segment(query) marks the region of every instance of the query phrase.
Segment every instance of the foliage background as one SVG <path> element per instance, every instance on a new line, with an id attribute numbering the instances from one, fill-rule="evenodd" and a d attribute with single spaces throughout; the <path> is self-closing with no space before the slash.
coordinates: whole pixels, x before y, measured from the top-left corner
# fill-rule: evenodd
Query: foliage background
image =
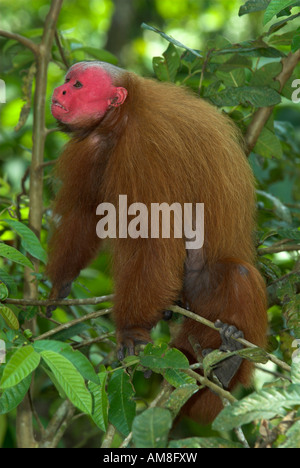
<path id="1" fill-rule="evenodd" d="M 220 37 L 236 43 L 256 38 L 270 29 L 270 24 L 262 26 L 263 11 L 238 17 L 238 11 L 243 2 L 231 0 L 211 1 L 203 0 L 93 0 L 89 2 L 65 0 L 59 17 L 57 26 L 63 38 L 63 46 L 67 57 L 73 61 L 96 58 L 114 62 L 145 76 L 154 76 L 152 61 L 153 57 L 161 56 L 169 45 L 162 36 L 140 26 L 142 22 L 152 25 L 190 47 L 199 50 L 205 49 L 210 40 L 215 47 Z M 261 267 L 269 284 L 275 281 L 275 286 L 270 290 L 273 295 L 269 312 L 272 349 L 282 359 L 291 363 L 292 343 L 297 334 L 299 320 L 298 281 L 297 273 L 299 269 L 298 258 L 300 195 L 299 159 L 300 137 L 300 105 L 289 100 L 287 88 L 285 96 L 274 111 L 274 134 L 276 138 L 268 148 L 263 140 L 260 147 L 253 151 L 249 159 L 258 183 L 259 230 L 257 239 L 271 252 L 261 258 Z M 26 222 L 28 215 L 28 178 L 23 178 L 31 163 L 32 131 L 32 110 L 23 128 L 15 132 L 22 107 L 28 67 L 32 62 L 32 54 L 14 41 L 0 38 L 0 78 L 5 80 L 7 103 L 0 106 L 0 213 L 3 220 L 14 214 L 19 194 L 23 194 L 20 207 L 21 219 Z M 38 0 L 34 2 L 1 0 L 0 29 L 20 33 L 34 40 L 40 37 L 50 2 Z M 73 297 L 94 297 L 112 293 L 113 285 L 109 270 L 109 254 L 103 252 L 90 267 L 83 271 L 72 290 Z M 99 429 L 92 425 L 88 417 L 82 417 L 69 427 L 61 446 L 99 446 Z M 58 406 L 57 393 L 45 375 L 37 373 L 37 385 L 36 406 L 43 425 Z M 46 248 L 49 231 L 50 209 L 55 190 L 52 172 L 54 168 L 51 164 L 45 168 L 44 205 L 44 221 L 41 236 L 42 245 Z M 162 380 L 157 373 L 146 383 L 141 372 L 134 376 L 135 388 L 139 396 L 138 408 L 143 409 L 144 401 L 153 401 Z M 64 71 L 54 53 L 54 61 L 50 63 L 48 75 L 46 124 L 48 128 L 55 128 L 55 123 L 50 111 L 50 100 L 53 88 L 62 82 Z M 15 423 L 16 409 L 8 414 L 0 414 L 0 447 L 16 447 Z M 0 258 L 0 272 L 7 269 L 13 281 L 10 292 L 12 297 L 23 297 L 23 269 L 16 264 Z M 210 427 L 202 427 L 184 419 L 174 430 L 174 438 L 216 435 Z M 54 131 L 47 136 L 45 150 L 45 162 L 55 161 L 68 137 Z M 54 320 L 65 322 L 90 311 L 90 306 L 56 309 Z M 96 367 L 107 360 L 114 348 L 110 345 L 92 348 L 89 357 Z M 0 228 L 1 241 L 22 250 L 19 238 L 4 222 Z M 285 25 L 286 43 L 281 43 L 273 37 L 273 44 L 288 53 L 296 26 L 292 23 Z M 225 108 L 245 131 L 246 126 L 245 109 L 229 105 Z M 97 334 L 111 332 L 114 326 L 104 317 L 94 322 Z M 169 330 L 167 324 L 160 324 L 154 332 L 154 338 L 160 343 L 168 340 Z M 42 265 L 39 286 L 40 297 L 46 298 L 50 286 L 43 274 Z M 267 381 L 274 382 L 275 377 L 258 371 L 255 382 L 258 389 Z M 37 331 L 45 334 L 52 326 L 45 318 L 37 317 Z M 22 323 L 22 315 L 30 319 L 30 311 L 11 307 Z M 260 57 L 259 67 L 281 60 L 275 58 Z M 296 273 L 286 282 L 276 283 L 277 279 L 292 272 Z M 186 83 L 197 90 L 199 84 L 199 77 Z M 299 64 L 293 75 L 300 79 Z M 294 2 L 296 6 L 292 13 L 299 12 L 299 2 Z M 6 329 L 6 323 L 0 318 L 1 329 Z M 120 440 L 116 434 L 113 444 L 117 446 Z M 208 87 L 212 79 L 208 77 L 204 84 Z M 274 242 L 279 251 L 274 254 Z M 275 366 L 269 363 L 269 369 L 275 370 Z M 181 83 L 184 77 L 176 76 Z M 265 74 L 270 77 L 271 70 Z M 275 18 L 273 23 L 281 19 Z"/>

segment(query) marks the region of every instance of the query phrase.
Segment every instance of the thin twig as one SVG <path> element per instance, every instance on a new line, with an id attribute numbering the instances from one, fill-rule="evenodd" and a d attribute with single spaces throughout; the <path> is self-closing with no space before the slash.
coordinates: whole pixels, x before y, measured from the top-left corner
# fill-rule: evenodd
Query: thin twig
<path id="1" fill-rule="evenodd" d="M 3 303 L 9 304 L 17 306 L 33 306 L 46 307 L 51 305 L 62 306 L 72 306 L 93 305 L 97 305 L 105 302 L 109 302 L 113 300 L 114 295 L 108 295 L 104 296 L 82 299 L 60 299 L 54 300 L 46 299 L 48 300 L 28 299 L 17 299 L 7 298 Z"/>
<path id="2" fill-rule="evenodd" d="M 59 326 L 33 339 L 33 341 L 43 340 L 48 338 L 59 332 L 64 331 L 78 324 L 88 320 L 95 319 L 101 316 L 111 313 L 112 309 L 105 309 L 96 312 L 90 313 L 77 319 L 73 320 L 73 321 L 62 324 Z"/>
<path id="3" fill-rule="evenodd" d="M 288 244 L 290 245 L 280 246 L 274 246 L 274 245 L 269 247 L 263 248 L 258 249 L 258 255 L 261 256 L 268 254 L 278 253 L 288 251 L 299 251 L 300 249 L 300 245 L 298 244 Z"/>
<path id="4" fill-rule="evenodd" d="M 79 343 L 76 343 L 72 345 L 73 349 L 81 349 L 79 348 L 90 346 L 94 344 L 108 340 L 108 338 L 109 338 L 115 335 L 115 332 L 109 332 L 95 338 L 88 340 L 83 341 Z"/>
<path id="5" fill-rule="evenodd" d="M 207 387 L 215 393 L 222 399 L 223 399 L 227 400 L 231 404 L 238 400 L 229 392 L 210 380 L 206 377 L 201 375 L 194 371 L 190 369 L 182 369 L 182 371 L 199 382 L 200 384 L 205 386 Z"/>
<path id="6" fill-rule="evenodd" d="M 39 444 L 39 448 L 55 448 L 58 444 L 62 437 L 69 423 L 73 417 L 76 410 L 74 406 L 67 400 L 65 400 L 58 409 L 55 413 L 48 425 L 45 431 L 41 441 Z"/>
<path id="7" fill-rule="evenodd" d="M 15 40 L 17 41 L 29 49 L 37 56 L 39 53 L 39 46 L 37 45 L 31 40 L 25 37 L 18 34 L 3 30 L 0 30 L 0 36 Z"/>
<path id="8" fill-rule="evenodd" d="M 68 70 L 70 66 L 64 52 L 64 50 L 61 44 L 61 41 L 57 29 L 55 32 L 55 40 L 57 45 L 63 62 L 65 66 L 66 70 Z"/>

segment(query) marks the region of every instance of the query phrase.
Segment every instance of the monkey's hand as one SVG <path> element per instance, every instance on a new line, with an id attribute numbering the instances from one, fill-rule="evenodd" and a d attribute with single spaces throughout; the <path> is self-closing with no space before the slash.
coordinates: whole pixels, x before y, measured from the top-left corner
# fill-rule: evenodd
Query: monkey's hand
<path id="1" fill-rule="evenodd" d="M 59 286 L 53 286 L 50 293 L 49 298 L 51 300 L 56 300 L 63 299 L 69 295 L 71 290 L 72 282 L 69 282 Z M 55 305 L 51 305 L 46 307 L 46 315 L 49 319 L 52 315 L 52 312 L 58 307 Z"/>
<path id="2" fill-rule="evenodd" d="M 125 357 L 126 353 L 131 356 L 131 355 L 135 355 L 136 347 L 139 345 L 145 345 L 151 342 L 150 332 L 147 328 L 132 327 L 132 328 L 117 330 L 117 337 L 118 346 L 117 357 L 121 362 Z"/>
<path id="3" fill-rule="evenodd" d="M 219 349 L 224 352 L 228 351 L 232 352 L 243 348 L 243 345 L 235 340 L 238 338 L 244 338 L 244 335 L 242 331 L 238 330 L 235 326 L 223 323 L 219 320 L 215 321 L 215 326 L 220 329 L 220 333 L 222 341 L 222 343 Z M 241 364 L 243 359 L 239 356 L 232 356 L 224 360 L 219 363 L 214 370 L 214 373 L 225 389 L 227 389 L 232 379 L 236 374 Z M 201 352 L 204 357 L 213 349 L 206 349 Z"/>

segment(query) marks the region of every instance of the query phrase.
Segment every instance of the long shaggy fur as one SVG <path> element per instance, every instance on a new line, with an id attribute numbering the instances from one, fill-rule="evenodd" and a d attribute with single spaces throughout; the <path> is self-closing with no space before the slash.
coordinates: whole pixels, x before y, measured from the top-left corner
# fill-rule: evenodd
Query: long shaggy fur
<path id="1" fill-rule="evenodd" d="M 115 85 L 128 89 L 128 98 L 122 106 L 109 110 L 102 121 L 79 128 L 66 128 L 74 134 L 58 162 L 58 174 L 62 181 L 62 187 L 56 199 L 55 213 L 61 219 L 51 241 L 48 273 L 53 283 L 52 297 L 59 296 L 62 285 L 72 281 L 97 253 L 100 243 L 96 235 L 96 206 L 102 202 L 111 202 L 117 207 L 119 194 L 127 194 L 129 205 L 134 202 L 142 202 L 150 208 L 150 203 L 204 203 L 205 221 L 205 237 L 203 249 L 186 253 L 184 239 L 118 239 L 113 241 L 115 294 L 114 314 L 119 341 L 126 344 L 133 338 L 137 341 L 149 340 L 149 332 L 162 316 L 162 312 L 181 296 L 189 305 L 191 310 L 213 321 L 218 318 L 244 331 L 245 338 L 260 346 L 264 345 L 267 325 L 265 288 L 263 280 L 254 266 L 255 258 L 252 235 L 254 227 L 254 179 L 241 145 L 240 135 L 230 120 L 209 104 L 182 88 L 142 78 L 130 73 L 123 73 L 113 81 Z M 196 360 L 188 338 L 193 335 L 203 348 L 217 348 L 220 344 L 220 334 L 190 320 L 185 320 L 173 344 L 187 353 L 192 363 Z M 187 408 L 188 413 L 202 421 L 210 421 L 221 408 L 221 402 L 208 389 L 192 399 Z M 250 384 L 251 365 L 244 361 L 233 383 Z"/>

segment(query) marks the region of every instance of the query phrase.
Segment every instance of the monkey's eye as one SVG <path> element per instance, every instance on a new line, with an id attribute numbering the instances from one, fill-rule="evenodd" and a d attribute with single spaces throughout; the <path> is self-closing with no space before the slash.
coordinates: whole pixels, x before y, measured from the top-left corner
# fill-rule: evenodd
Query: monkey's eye
<path id="1" fill-rule="evenodd" d="M 81 88 L 83 86 L 81 82 L 77 81 L 76 82 L 73 86 L 77 88 Z"/>
<path id="2" fill-rule="evenodd" d="M 70 80 L 70 78 L 67 78 L 65 81 L 65 83 L 68 83 Z"/>

